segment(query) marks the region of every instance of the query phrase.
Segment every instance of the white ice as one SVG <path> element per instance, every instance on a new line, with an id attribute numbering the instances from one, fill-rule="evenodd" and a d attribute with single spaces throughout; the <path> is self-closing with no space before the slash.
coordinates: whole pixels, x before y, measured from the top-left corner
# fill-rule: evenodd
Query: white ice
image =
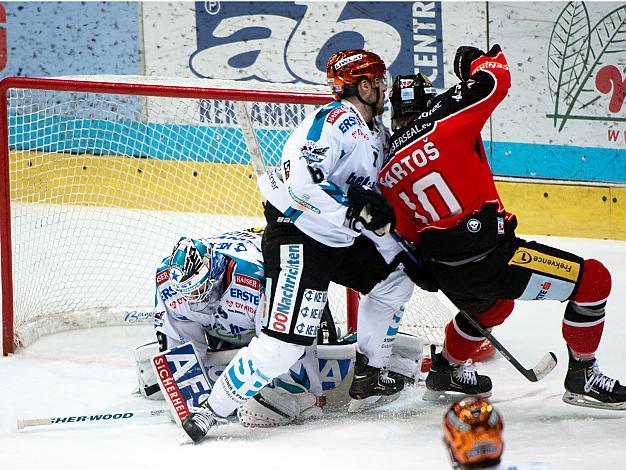
<path id="1" fill-rule="evenodd" d="M 164 404 L 130 396 L 135 380 L 132 350 L 134 346 L 152 339 L 151 328 L 143 326 L 90 329 L 43 337 L 31 346 L 7 358 L 0 358 L 0 469 L 147 469 L 204 468 L 209 470 L 242 469 L 432 469 L 449 469 L 446 453 L 441 443 L 441 420 L 445 406 L 421 401 L 423 388 L 419 386 L 403 391 L 400 399 L 381 410 L 354 416 L 343 412 L 332 414 L 322 421 L 270 430 L 245 429 L 234 423 L 211 431 L 213 437 L 200 445 L 179 445 L 184 439 L 182 431 L 167 421 L 152 424 L 86 425 L 69 428 L 49 426 L 16 431 L 16 418 L 77 415 L 107 410 L 160 408 Z M 556 469 L 626 469 L 626 412 L 596 410 L 571 406 L 561 402 L 567 357 L 560 330 L 564 305 L 554 302 L 519 302 L 512 316 L 493 332 L 526 367 L 533 366 L 548 350 L 556 353 L 559 363 L 553 372 L 537 384 L 528 382 L 501 357 L 481 365 L 480 371 L 490 375 L 494 383 L 493 402 L 505 419 L 505 463 L 537 461 L 548 462 Z M 613 274 L 613 291 L 608 305 L 605 329 L 598 355 L 601 369 L 610 376 L 626 380 L 626 242 L 538 237 L 528 237 L 589 257 L 601 259 Z"/>

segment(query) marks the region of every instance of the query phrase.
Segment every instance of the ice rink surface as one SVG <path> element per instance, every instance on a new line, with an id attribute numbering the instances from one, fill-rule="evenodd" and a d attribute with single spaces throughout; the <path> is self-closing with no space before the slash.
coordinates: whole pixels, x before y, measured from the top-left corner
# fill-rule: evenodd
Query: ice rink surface
<path id="1" fill-rule="evenodd" d="M 108 410 L 162 408 L 163 402 L 149 401 L 129 395 L 135 384 L 135 371 L 132 352 L 134 346 L 153 339 L 151 328 L 146 326 L 93 329 L 62 333 L 42 338 L 28 348 L 0 361 L 1 392 L 0 409 L 0 469 L 150 469 L 203 468 L 211 470 L 238 469 L 413 469 L 445 469 L 450 467 L 441 440 L 441 419 L 446 406 L 422 401 L 423 385 L 403 390 L 400 399 L 381 409 L 358 415 L 336 412 L 317 422 L 268 430 L 245 429 L 235 423 L 211 431 L 213 437 L 196 446 L 179 444 L 185 439 L 182 431 L 166 420 L 150 424 L 90 425 L 64 429 L 51 426 L 16 431 L 16 418 L 77 415 Z M 530 383 L 499 356 L 488 363 L 479 365 L 479 371 L 490 375 L 494 384 L 493 402 L 502 415 L 505 423 L 505 463 L 538 461 L 551 463 L 553 469 L 626 469 L 626 411 L 606 411 L 570 406 L 561 401 L 567 356 L 560 330 L 564 306 L 556 302 L 519 302 L 511 317 L 493 332 L 526 367 L 532 367 L 548 350 L 556 353 L 559 363 L 552 373 L 539 383 Z M 605 262 L 613 276 L 613 290 L 609 301 L 603 338 L 598 354 L 601 371 L 626 383 L 626 242 L 538 237 L 526 237 Z"/>

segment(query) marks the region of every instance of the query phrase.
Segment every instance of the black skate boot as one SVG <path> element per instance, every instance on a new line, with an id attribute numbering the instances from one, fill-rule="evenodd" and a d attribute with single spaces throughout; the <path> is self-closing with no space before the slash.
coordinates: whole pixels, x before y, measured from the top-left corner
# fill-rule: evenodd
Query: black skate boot
<path id="1" fill-rule="evenodd" d="M 569 360 L 568 371 L 564 382 L 565 392 L 562 398 L 565 403 L 578 406 L 605 409 L 622 410 L 626 410 L 626 387 L 622 386 L 618 380 L 609 378 L 600 371 L 596 359 L 584 360 L 578 360 L 572 357 L 571 353 L 568 349 L 569 355 Z"/>
<path id="2" fill-rule="evenodd" d="M 455 399 L 460 398 L 456 395 L 470 395 L 482 398 L 491 397 L 492 384 L 491 379 L 487 376 L 478 374 L 470 358 L 462 365 L 451 364 L 439 353 L 435 353 L 435 346 L 431 344 L 431 363 L 430 370 L 426 379 L 426 391 L 423 396 L 423 400 L 430 401 L 436 401 L 452 397 Z M 445 393 L 449 393 L 448 397 Z"/>
<path id="3" fill-rule="evenodd" d="M 198 443 L 204 439 L 211 428 L 217 424 L 223 424 L 227 422 L 226 420 L 216 415 L 205 401 L 200 407 L 190 408 L 190 413 L 182 422 L 182 426 L 184 430 L 194 443 Z"/>
<path id="4" fill-rule="evenodd" d="M 390 377 L 385 369 L 381 369 L 369 366 L 367 357 L 357 351 L 354 369 L 354 377 L 349 392 L 349 394 L 352 399 L 348 411 L 353 412 L 361 411 L 390 402 L 398 398 L 400 392 L 404 387 L 404 381 L 400 379 L 400 374 L 394 374 L 394 378 Z"/>

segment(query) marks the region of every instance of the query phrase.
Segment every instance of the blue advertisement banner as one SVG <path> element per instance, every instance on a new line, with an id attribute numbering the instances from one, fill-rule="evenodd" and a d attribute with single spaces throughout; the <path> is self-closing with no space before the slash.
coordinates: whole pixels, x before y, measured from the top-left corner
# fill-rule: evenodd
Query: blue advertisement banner
<path id="1" fill-rule="evenodd" d="M 196 2 L 197 49 L 190 58 L 190 69 L 197 77 L 243 80 L 258 80 L 270 82 L 320 84 L 325 83 L 325 66 L 330 55 L 340 49 L 363 48 L 379 53 L 393 75 L 424 72 L 438 89 L 444 87 L 442 27 L 441 3 L 437 2 L 315 2 L 306 3 L 285 2 Z"/>

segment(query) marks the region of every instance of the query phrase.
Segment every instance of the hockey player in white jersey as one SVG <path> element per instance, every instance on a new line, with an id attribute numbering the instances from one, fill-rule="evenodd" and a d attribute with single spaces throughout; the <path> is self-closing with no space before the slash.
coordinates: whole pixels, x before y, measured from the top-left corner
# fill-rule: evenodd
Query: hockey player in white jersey
<path id="1" fill-rule="evenodd" d="M 162 398 L 150 361 L 154 354 L 191 342 L 199 355 L 206 371 L 221 370 L 235 354 L 228 352 L 246 346 L 260 330 L 259 322 L 265 278 L 259 230 L 239 231 L 208 238 L 194 239 L 183 237 L 176 244 L 171 255 L 163 259 L 156 272 L 155 324 L 158 346 L 153 343 L 136 348 L 140 393 L 147 398 Z M 307 378 L 302 387 L 293 384 L 292 390 L 299 392 L 297 397 L 286 397 L 285 389 L 268 391 L 273 396 L 265 398 L 291 402 L 280 405 L 289 408 L 291 418 L 320 416 L 322 412 L 322 388 L 314 345 L 292 365 L 295 375 Z M 256 405 L 253 418 L 248 414 L 240 415 L 243 424 L 264 426 L 287 423 L 291 420 Z M 298 402 L 294 410 L 294 401 Z"/>
<path id="2" fill-rule="evenodd" d="M 452 468 L 462 470 L 551 470 L 551 465 L 540 462 L 532 462 L 516 464 L 502 464 L 501 461 L 504 448 L 502 418 L 492 405 L 485 399 L 468 396 L 454 403 L 446 412 L 443 418 L 443 440 L 449 454 Z"/>
<path id="3" fill-rule="evenodd" d="M 404 386 L 403 379 L 385 370 L 403 312 L 403 306 L 412 294 L 413 284 L 393 262 L 400 249 L 387 233 L 394 220 L 393 211 L 385 199 L 373 188 L 381 166 L 388 134 L 377 117 L 382 113 L 386 88 L 386 67 L 379 55 L 363 50 L 348 50 L 333 54 L 327 64 L 328 81 L 338 99 L 309 115 L 293 132 L 285 144 L 281 161 L 282 174 L 270 171 L 259 182 L 266 203 L 265 210 L 267 225 L 262 244 L 266 273 L 267 306 L 264 312 L 262 333 L 234 358 L 239 367 L 229 367 L 220 377 L 209 399 L 185 419 L 183 427 L 193 442 L 199 442 L 220 419 L 254 395 L 273 378 L 285 372 L 314 340 L 331 280 L 366 295 L 359 307 L 358 332 L 358 352 L 350 395 L 355 399 L 353 409 L 361 402 L 397 394 Z"/>

